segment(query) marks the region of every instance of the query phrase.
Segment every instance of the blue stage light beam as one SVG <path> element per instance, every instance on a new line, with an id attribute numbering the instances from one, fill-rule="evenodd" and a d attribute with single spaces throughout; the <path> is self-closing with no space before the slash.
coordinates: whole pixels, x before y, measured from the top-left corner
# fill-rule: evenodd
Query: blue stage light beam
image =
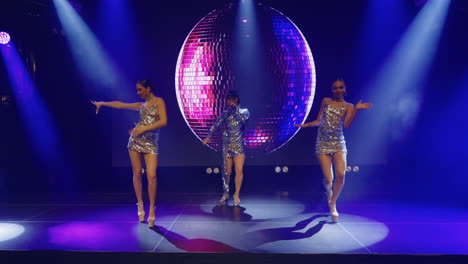
<path id="1" fill-rule="evenodd" d="M 74 173 L 68 161 L 61 145 L 59 135 L 52 117 L 37 89 L 33 81 L 29 72 L 13 42 L 10 42 L 8 46 L 4 45 L 0 46 L 1 51 L 10 81 L 14 97 L 29 140 L 36 157 L 41 161 L 41 165 L 47 170 L 43 172 L 53 179 L 58 175 L 65 177 L 64 173 L 68 172 L 68 176 Z M 71 183 L 73 177 L 68 177 L 66 183 Z"/>
<path id="2" fill-rule="evenodd" d="M 353 65 L 359 65 L 351 70 L 350 75 L 353 79 L 348 83 L 348 93 L 347 100 L 354 104 L 361 99 L 368 101 L 370 100 L 369 95 L 373 93 L 372 87 L 368 88 L 368 84 L 373 80 L 369 76 L 376 76 L 379 72 L 379 68 L 385 63 L 385 59 L 389 54 L 414 16 L 409 5 L 405 1 L 383 0 L 378 1 L 369 1 L 366 5 L 366 12 L 361 23 L 361 29 L 353 40 L 357 44 L 357 48 L 353 55 Z M 386 164 L 388 157 L 388 144 L 386 140 L 388 133 L 381 133 L 380 136 L 383 140 L 379 142 L 379 151 L 378 155 L 368 155 L 361 150 L 362 138 L 374 137 L 374 131 L 370 129 L 359 129 L 371 125 L 365 120 L 375 120 L 380 114 L 376 105 L 376 109 L 358 115 L 352 127 L 349 131 L 348 142 L 349 148 L 354 151 L 349 156 L 349 162 L 360 164 Z"/>
<path id="3" fill-rule="evenodd" d="M 373 114 L 368 116 L 363 127 L 372 127 L 373 133 L 359 140 L 360 146 L 353 155 L 371 157 L 381 155 L 381 145 L 388 141 L 387 137 L 389 129 L 392 140 L 399 140 L 411 129 L 419 113 L 424 90 L 422 86 L 432 64 L 438 45 L 451 0 L 430 0 L 418 13 L 391 53 L 382 67 L 366 89 L 369 93 L 364 100 L 374 103 Z"/>
<path id="4" fill-rule="evenodd" d="M 114 98 L 126 98 L 135 90 L 127 88 L 131 85 L 117 69 L 101 44 L 91 30 L 79 15 L 73 8 L 67 0 L 53 0 L 60 21 L 74 58 L 83 77 L 90 85 L 90 93 L 95 96 L 100 94 L 96 94 L 96 89 L 105 94 Z"/>
<path id="5" fill-rule="evenodd" d="M 146 43 L 138 40 L 146 38 L 139 33 L 141 29 L 137 24 L 134 9 L 129 0 L 99 0 L 97 21 L 95 24 L 95 32 L 99 37 L 102 44 L 115 60 L 119 62 L 118 66 L 119 70 L 125 72 L 127 76 L 139 76 L 134 79 L 140 78 L 144 69 L 135 65 L 134 61 L 149 56 L 144 53 L 146 47 L 142 46 Z"/>
<path id="6" fill-rule="evenodd" d="M 1 50 L 12 87 L 13 93 L 16 101 L 19 106 L 19 110 L 30 134 L 34 148 L 40 153 L 42 157 L 49 160 L 53 160 L 56 153 L 57 143 L 57 133 L 53 125 L 52 119 L 41 97 L 38 93 L 34 83 L 31 78 L 14 44 L 10 42 L 10 47 L 2 46 Z"/>
<path id="7" fill-rule="evenodd" d="M 261 93 L 262 89 L 260 89 L 263 74 L 262 74 L 264 67 L 262 60 L 261 47 L 261 37 L 259 32 L 255 10 L 256 6 L 255 0 L 239 0 L 236 4 L 237 12 L 234 25 L 234 54 L 233 58 L 234 62 L 234 68 L 238 75 L 237 81 L 235 89 L 239 91 L 240 98 L 243 98 L 243 103 L 251 108 L 251 113 L 255 114 L 257 112 L 255 109 L 255 100 L 251 100 L 251 94 L 263 95 L 257 93 Z"/>

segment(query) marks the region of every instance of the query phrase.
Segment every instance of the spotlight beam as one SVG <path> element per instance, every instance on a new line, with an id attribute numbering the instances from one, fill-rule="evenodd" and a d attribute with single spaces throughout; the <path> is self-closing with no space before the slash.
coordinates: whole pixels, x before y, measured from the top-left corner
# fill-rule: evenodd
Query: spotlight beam
<path id="1" fill-rule="evenodd" d="M 121 75 L 113 64 L 100 43 L 86 24 L 66 0 L 53 0 L 60 21 L 62 25 L 74 58 L 78 65 L 80 71 L 85 79 L 91 82 L 93 89 L 97 87 L 105 92 L 110 94 L 120 96 L 124 93 L 124 98 L 126 90 L 117 88 L 125 85 L 128 87 L 129 82 L 120 77 Z"/>
<path id="2" fill-rule="evenodd" d="M 361 147 L 357 149 L 356 156 L 366 156 L 370 157 L 379 155 L 379 146 L 385 142 L 383 136 L 388 135 L 387 131 L 391 126 L 394 139 L 401 137 L 404 133 L 415 121 L 418 115 L 423 93 L 422 84 L 430 69 L 440 38 L 449 6 L 451 0 L 431 0 L 422 8 L 404 34 L 383 67 L 368 87 L 372 91 L 367 101 L 373 102 L 376 106 L 373 111 L 374 113 L 371 118 L 367 119 L 367 126 L 372 127 L 375 132 L 361 141 Z"/>
<path id="3" fill-rule="evenodd" d="M 18 105 L 23 120 L 27 130 L 30 134 L 34 149 L 40 154 L 39 156 L 46 160 L 56 160 L 56 150 L 58 145 L 57 141 L 58 137 L 49 113 L 30 76 L 28 71 L 22 61 L 13 43 L 8 47 L 3 45 L 1 48 L 9 78 L 13 88 L 13 94 Z"/>

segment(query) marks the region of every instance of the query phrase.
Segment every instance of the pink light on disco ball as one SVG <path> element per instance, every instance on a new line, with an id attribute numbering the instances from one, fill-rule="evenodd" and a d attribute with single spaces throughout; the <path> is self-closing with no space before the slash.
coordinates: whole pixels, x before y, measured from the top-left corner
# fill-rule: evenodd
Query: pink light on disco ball
<path id="1" fill-rule="evenodd" d="M 257 23 L 261 33 L 250 35 L 252 40 L 258 40 L 262 45 L 261 51 L 264 63 L 260 71 L 269 75 L 268 84 L 257 87 L 239 87 L 239 76 L 234 68 L 235 41 L 237 32 L 233 30 L 237 21 L 234 6 L 230 4 L 222 8 L 214 10 L 196 24 L 187 37 L 180 51 L 176 68 L 175 87 L 179 107 L 186 122 L 196 136 L 202 141 L 207 135 L 208 131 L 224 110 L 226 94 L 233 89 L 240 90 L 241 106 L 249 108 L 251 115 L 245 130 L 246 154 L 271 153 L 287 143 L 299 130 L 294 124 L 303 123 L 310 111 L 315 94 L 316 76 L 314 61 L 308 43 L 296 25 L 287 17 L 273 8 L 260 4 L 256 5 Z M 218 152 L 221 148 L 221 132 L 213 134 L 209 146 Z M 249 101 L 251 105 L 243 105 L 244 101 Z"/>
<path id="2" fill-rule="evenodd" d="M 8 43 L 9 43 L 10 39 L 10 35 L 6 32 L 0 32 L 0 44 L 4 44 L 4 45 Z"/>

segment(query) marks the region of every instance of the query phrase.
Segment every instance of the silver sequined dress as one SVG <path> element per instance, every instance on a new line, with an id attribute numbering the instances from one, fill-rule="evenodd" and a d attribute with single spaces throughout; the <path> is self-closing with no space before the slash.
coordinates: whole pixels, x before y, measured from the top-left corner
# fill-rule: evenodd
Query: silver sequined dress
<path id="1" fill-rule="evenodd" d="M 225 195 L 229 195 L 229 185 L 230 179 L 227 175 L 227 167 L 228 159 L 245 153 L 245 149 L 244 132 L 245 124 L 248 119 L 250 115 L 248 109 L 237 107 L 235 107 L 230 109 L 223 112 L 221 116 L 209 130 L 208 137 L 210 138 L 215 130 L 217 130 L 220 126 L 224 124 L 225 128 L 222 137 L 222 141 L 223 169 L 222 173 L 223 193 Z"/>
<path id="2" fill-rule="evenodd" d="M 129 150 L 133 150 L 140 153 L 151 154 L 158 154 L 158 145 L 159 135 L 160 129 L 158 129 L 147 131 L 136 137 L 130 136 L 127 146 Z M 140 111 L 140 119 L 138 125 L 144 126 L 152 124 L 160 119 L 157 110 L 156 103 L 146 107 L 146 104 L 142 104 Z"/>
<path id="3" fill-rule="evenodd" d="M 222 145 L 223 157 L 233 157 L 244 153 L 245 142 L 244 141 L 244 130 L 245 124 L 248 119 L 250 115 L 248 109 L 239 107 L 235 107 L 230 109 L 223 112 L 221 116 L 209 130 L 208 137 L 211 137 L 214 131 L 218 129 L 221 125 L 225 124 L 225 129 L 222 136 Z"/>
<path id="4" fill-rule="evenodd" d="M 318 129 L 316 144 L 316 155 L 329 155 L 338 152 L 347 152 L 345 140 L 343 130 L 343 124 L 346 110 L 345 106 L 337 107 L 333 107 L 328 104 L 324 104 L 324 108 L 322 113 L 322 117 Z"/>

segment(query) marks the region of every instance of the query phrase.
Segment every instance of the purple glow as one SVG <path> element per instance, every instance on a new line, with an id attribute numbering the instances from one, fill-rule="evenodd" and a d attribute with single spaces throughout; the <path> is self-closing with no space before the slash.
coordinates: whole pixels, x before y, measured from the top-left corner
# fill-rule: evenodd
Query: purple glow
<path id="1" fill-rule="evenodd" d="M 120 235 L 122 235 L 117 225 L 114 229 L 111 225 L 94 222 L 75 222 L 71 223 L 67 223 L 53 227 L 48 229 L 49 241 L 51 243 L 64 246 L 74 246 L 78 248 L 86 248 L 93 249 L 102 248 L 110 242 L 108 241 L 118 241 L 121 239 Z"/>
<path id="2" fill-rule="evenodd" d="M 0 44 L 5 44 L 9 43 L 10 39 L 11 39 L 9 34 L 6 32 L 0 32 Z"/>
<path id="3" fill-rule="evenodd" d="M 266 47 L 258 53 L 265 53 L 266 66 L 260 70 L 275 78 L 268 87 L 254 87 L 258 89 L 264 89 L 265 94 L 272 94 L 271 98 L 259 98 L 257 105 L 269 105 L 270 109 L 261 113 L 252 112 L 253 117 L 249 120 L 245 131 L 246 149 L 247 153 L 268 153 L 276 150 L 285 144 L 297 133 L 298 129 L 294 124 L 303 123 L 310 111 L 315 93 L 315 67 L 312 54 L 305 38 L 296 26 L 285 16 L 273 8 L 263 5 L 257 6 L 262 28 L 269 28 L 271 31 L 263 31 L 261 38 Z M 176 68 L 176 91 L 179 107 L 186 122 L 196 136 L 201 140 L 205 138 L 209 129 L 221 114 L 224 108 L 224 99 L 228 91 L 234 89 L 239 81 L 233 68 L 234 55 L 233 44 L 236 33 L 232 31 L 235 14 L 235 10 L 230 4 L 223 8 L 215 10 L 200 20 L 187 37 L 181 49 Z M 209 147 L 219 151 L 221 147 L 220 133 L 214 133 Z M 255 39 L 253 35 L 245 34 L 246 38 Z M 242 23 L 246 23 L 248 19 L 242 19 Z"/>

